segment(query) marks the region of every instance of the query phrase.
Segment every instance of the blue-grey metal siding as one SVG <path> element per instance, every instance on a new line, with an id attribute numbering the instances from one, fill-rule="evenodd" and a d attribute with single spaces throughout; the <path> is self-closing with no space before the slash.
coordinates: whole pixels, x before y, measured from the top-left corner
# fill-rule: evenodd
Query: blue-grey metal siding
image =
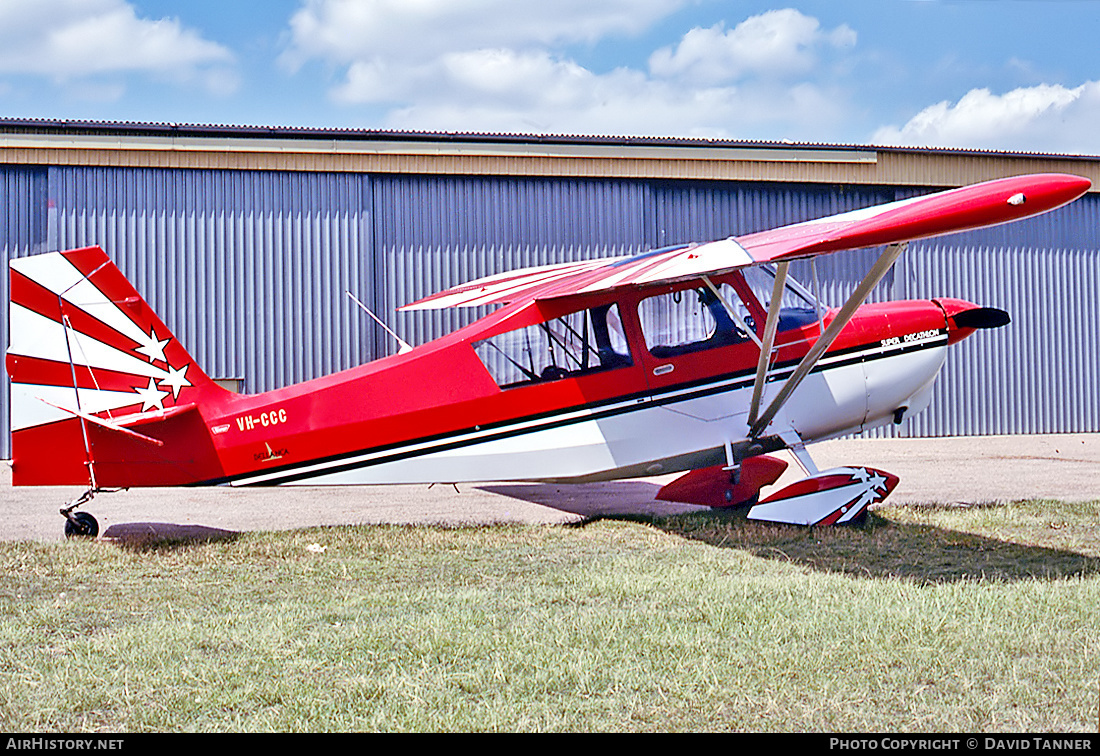
<path id="1" fill-rule="evenodd" d="M 56 211 L 56 248 L 65 249 L 98 244 L 104 248 L 211 377 L 243 378 L 245 391 L 263 391 L 354 366 L 373 357 L 364 338 L 363 316 L 344 292 L 349 291 L 370 299 L 371 275 L 369 180 L 361 175 L 342 174 L 95 168 L 50 168 L 48 189 Z"/>
<path id="2" fill-rule="evenodd" d="M 395 343 L 346 297 L 349 290 L 408 341 L 420 344 L 464 323 L 477 314 L 453 311 L 396 313 L 394 308 L 447 286 L 516 267 L 638 252 L 676 242 L 721 238 L 910 196 L 904 187 L 835 187 L 793 184 L 298 173 L 263 171 L 55 167 L 0 170 L 4 201 L 0 237 L 8 257 L 95 244 L 103 246 L 210 375 L 243 378 L 245 391 L 263 391 L 340 370 L 395 351 Z M 1004 308 L 1014 315 L 1013 326 L 971 338 L 952 350 L 930 410 L 890 434 L 919 435 L 1100 431 L 1096 292 L 1100 290 L 1100 199 L 1091 195 L 1064 209 L 1032 221 L 914 244 L 870 298 L 874 300 L 952 296 Z M 838 305 L 863 275 L 876 252 L 856 251 L 819 258 L 815 265 L 823 299 Z M 810 263 L 792 265 L 792 275 L 811 286 Z M 0 406 L 0 427 L 7 427 L 7 395 Z M 8 454 L 6 433 L 0 451 Z"/>
<path id="3" fill-rule="evenodd" d="M 394 313 L 395 308 L 456 284 L 515 268 L 642 252 L 652 244 L 648 226 L 649 189 L 645 184 L 619 181 L 581 180 L 554 181 L 521 179 L 387 176 L 374 180 L 375 247 L 379 265 L 377 269 L 378 314 L 388 319 L 402 337 L 413 344 L 423 343 L 471 320 L 484 311 L 445 310 Z"/>
<path id="4" fill-rule="evenodd" d="M 33 168 L 0 168 L 0 238 L 5 260 L 48 251 L 47 228 L 48 207 L 46 170 Z M 10 426 L 10 387 L 5 371 L 4 389 L 0 394 L 0 428 L 4 429 L 0 436 L 0 456 L 7 459 L 10 455 L 10 435 L 7 430 Z M 4 303 L 0 317 L 0 336 L 5 347 L 8 343 L 8 324 L 7 303 L 9 296 L 9 278 L 6 269 L 0 279 L 0 300 Z"/>
<path id="5" fill-rule="evenodd" d="M 746 234 L 888 202 L 895 201 L 895 190 L 864 187 L 834 187 L 815 185 L 780 185 L 713 182 L 694 186 L 671 183 L 661 187 L 656 196 L 657 244 L 661 246 L 685 242 L 717 239 Z M 819 257 L 814 261 L 821 299 L 837 306 L 855 288 L 877 256 L 877 251 L 853 250 L 841 254 Z M 810 287 L 814 279 L 813 268 L 809 262 L 797 261 L 791 264 L 791 276 Z M 868 300 L 875 301 L 888 298 L 894 275 L 892 270 Z"/>
<path id="6" fill-rule="evenodd" d="M 1075 203 L 1047 215 L 1014 224 L 914 243 L 896 267 L 894 298 L 956 297 L 1007 310 L 1013 318 L 1010 326 L 977 335 L 955 346 L 936 386 L 930 408 L 899 431 L 911 436 L 1085 432 L 1100 431 L 1100 196 L 1087 195 Z"/>

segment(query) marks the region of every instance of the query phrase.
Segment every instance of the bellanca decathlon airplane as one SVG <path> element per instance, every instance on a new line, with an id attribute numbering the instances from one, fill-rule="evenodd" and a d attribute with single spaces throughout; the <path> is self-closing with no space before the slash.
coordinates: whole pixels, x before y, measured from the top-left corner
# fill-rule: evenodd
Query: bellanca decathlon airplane
<path id="1" fill-rule="evenodd" d="M 442 338 L 348 370 L 261 394 L 239 396 L 213 383 L 98 246 L 11 260 L 9 371 L 14 485 L 89 485 L 85 494 L 62 508 L 68 534 L 95 536 L 99 525 L 82 507 L 100 490 L 149 486 L 346 485 L 520 480 L 581 482 L 685 472 L 660 490 L 658 498 L 718 507 L 745 505 L 750 519 L 807 525 L 851 523 L 895 488 L 896 476 L 859 465 L 818 471 L 805 445 L 901 420 L 924 409 L 949 346 L 979 330 L 1008 324 L 1007 313 L 951 298 L 862 304 L 911 240 L 1009 222 L 1048 211 L 1082 196 L 1091 182 L 1075 176 L 1050 174 L 1006 178 L 729 239 L 657 249 L 634 256 L 552 265 L 486 277 L 405 306 L 405 310 L 496 305 L 490 314 Z M 787 275 L 791 260 L 870 246 L 883 251 L 843 306 L 827 309 Z M 774 483 L 789 463 L 774 452 L 790 450 L 806 477 L 762 499 L 761 489 Z"/>

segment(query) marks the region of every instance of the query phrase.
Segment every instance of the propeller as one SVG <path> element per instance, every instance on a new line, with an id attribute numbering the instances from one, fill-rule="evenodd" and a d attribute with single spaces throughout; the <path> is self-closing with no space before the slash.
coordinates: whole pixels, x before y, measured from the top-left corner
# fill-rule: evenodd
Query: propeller
<path id="1" fill-rule="evenodd" d="M 1001 309 L 990 307 L 974 307 L 976 308 L 961 311 L 953 315 L 952 319 L 958 328 L 976 329 L 988 329 L 1001 327 L 1010 323 L 1011 319 L 1009 313 Z"/>

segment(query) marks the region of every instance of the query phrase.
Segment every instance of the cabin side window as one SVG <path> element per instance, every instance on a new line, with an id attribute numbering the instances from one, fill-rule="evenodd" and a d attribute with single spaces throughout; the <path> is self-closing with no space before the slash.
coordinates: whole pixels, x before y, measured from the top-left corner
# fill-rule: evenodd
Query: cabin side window
<path id="1" fill-rule="evenodd" d="M 632 361 L 617 305 L 609 304 L 576 312 L 538 324 L 503 333 L 473 344 L 473 348 L 499 387 L 503 389 L 572 377 L 632 365 Z"/>
<path id="2" fill-rule="evenodd" d="M 639 315 L 647 348 L 655 357 L 664 358 L 733 344 L 748 340 L 748 335 L 730 316 L 723 304 L 708 287 L 671 292 L 643 299 L 639 305 Z M 729 285 L 723 283 L 720 292 L 726 303 L 744 310 L 740 300 Z"/>

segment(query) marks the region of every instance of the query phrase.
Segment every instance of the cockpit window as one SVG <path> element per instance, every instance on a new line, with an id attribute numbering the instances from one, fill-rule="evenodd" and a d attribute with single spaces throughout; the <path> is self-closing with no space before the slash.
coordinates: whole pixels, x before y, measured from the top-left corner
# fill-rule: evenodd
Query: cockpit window
<path id="1" fill-rule="evenodd" d="M 737 285 L 722 283 L 718 288 L 718 296 L 707 286 L 659 295 L 642 300 L 639 306 L 639 315 L 647 348 L 658 359 L 739 343 L 751 339 L 750 330 L 759 338 L 775 283 L 775 272 L 771 267 L 754 266 L 734 273 L 728 280 Z M 778 331 L 783 332 L 817 322 L 818 308 L 812 295 L 788 276 L 779 310 Z M 744 276 L 744 285 L 737 278 Z"/>
<path id="2" fill-rule="evenodd" d="M 587 374 L 631 365 L 632 361 L 617 305 L 609 304 L 576 312 L 545 322 L 500 334 L 473 344 L 475 351 L 500 388 L 504 389 Z"/>
<path id="3" fill-rule="evenodd" d="M 661 358 L 747 341 L 750 337 L 730 316 L 725 306 L 710 289 L 705 287 L 667 293 L 642 300 L 639 306 L 639 315 L 647 347 L 654 356 Z M 724 283 L 719 290 L 726 303 L 740 305 L 740 301 L 732 287 Z"/>

